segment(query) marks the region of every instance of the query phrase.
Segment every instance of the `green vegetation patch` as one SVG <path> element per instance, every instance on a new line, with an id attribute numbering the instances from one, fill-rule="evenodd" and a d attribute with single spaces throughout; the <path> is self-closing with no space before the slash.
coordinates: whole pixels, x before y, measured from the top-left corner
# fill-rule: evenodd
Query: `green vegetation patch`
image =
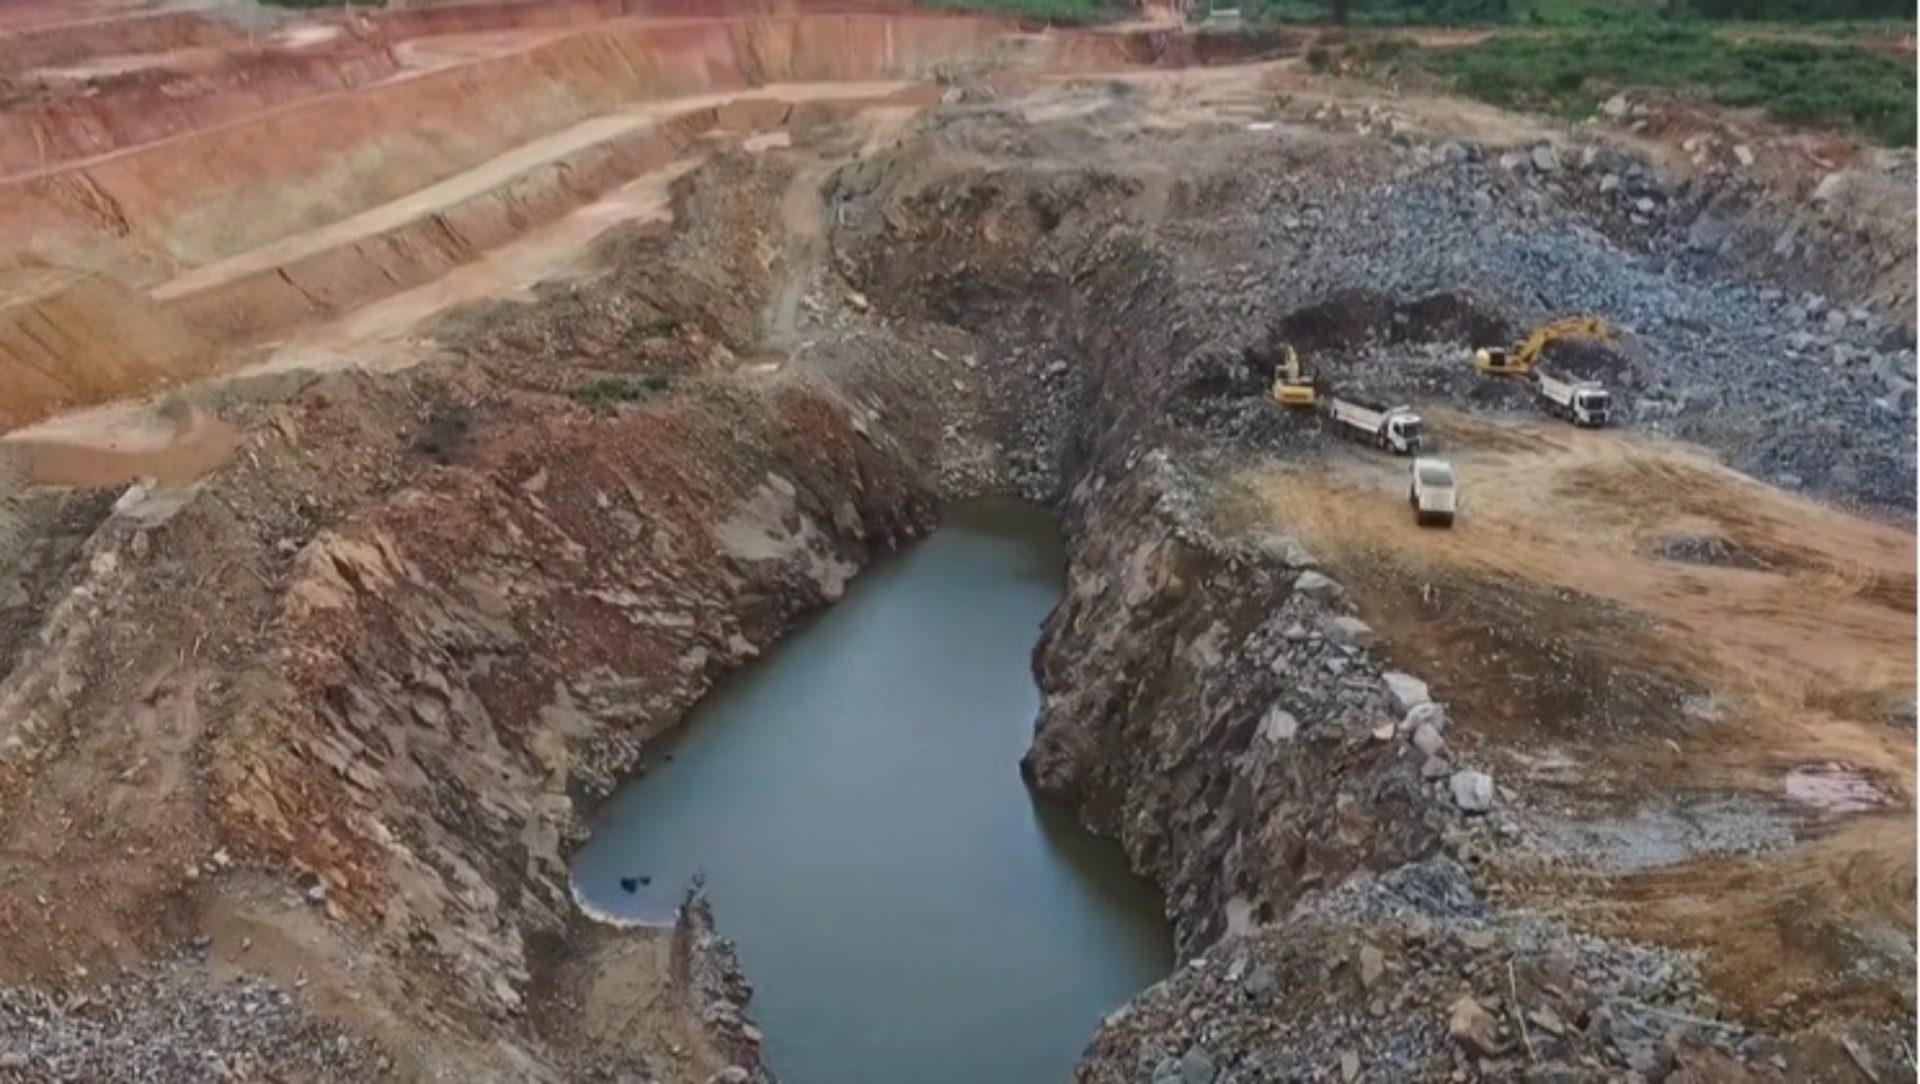
<path id="1" fill-rule="evenodd" d="M 1137 16 L 1137 10 L 1130 5 L 1102 0 L 921 0 L 926 6 L 973 12 L 1004 14 L 1059 24 L 1089 24 Z"/>
<path id="2" fill-rule="evenodd" d="M 631 349 L 652 340 L 670 337 L 678 333 L 681 327 L 677 320 L 664 318 L 645 319 L 637 318 L 626 325 L 621 334 L 622 343 Z"/>
<path id="3" fill-rule="evenodd" d="M 1911 32 L 1915 15 L 1911 0 L 1245 0 L 1240 6 L 1247 17 L 1263 21 L 1314 24 L 1345 22 L 1354 26 L 1582 26 L 1611 29 L 1633 21 L 1681 22 L 1703 20 L 1727 23 L 1821 24 L 1822 30 L 1892 33 Z M 1230 0 L 1214 0 L 1218 6 L 1231 6 Z"/>
<path id="4" fill-rule="evenodd" d="M 1643 86 L 1695 93 L 1725 107 L 1759 107 L 1783 122 L 1812 127 L 1851 128 L 1881 143 L 1905 147 L 1915 142 L 1915 73 L 1911 64 L 1849 44 L 1743 38 L 1719 34 L 1700 24 L 1631 23 L 1619 28 L 1499 33 L 1477 47 L 1406 52 L 1398 59 L 1444 76 L 1462 93 L 1503 106 L 1577 117 L 1590 115 L 1604 98 L 1624 87 Z"/>
<path id="5" fill-rule="evenodd" d="M 1345 21 L 1351 26 L 1368 27 L 1417 25 L 1438 26 L 1485 25 L 1508 21 L 1512 14 L 1510 0 L 1350 0 L 1344 7 Z M 1341 21 L 1340 6 L 1323 0 L 1244 0 L 1240 5 L 1244 17 L 1257 23 L 1290 23 L 1323 24 Z M 1228 6 L 1229 0 L 1217 0 L 1218 6 Z"/>
<path id="6" fill-rule="evenodd" d="M 635 402 L 663 392 L 672 384 L 669 374 L 652 372 L 632 377 L 601 377 L 577 387 L 572 393 L 572 398 L 584 405 L 610 413 L 623 403 Z"/>

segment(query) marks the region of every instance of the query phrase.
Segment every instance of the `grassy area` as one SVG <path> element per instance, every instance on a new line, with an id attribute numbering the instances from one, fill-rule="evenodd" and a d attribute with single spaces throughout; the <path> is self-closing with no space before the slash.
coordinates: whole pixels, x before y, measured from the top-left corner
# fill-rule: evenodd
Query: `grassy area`
<path id="1" fill-rule="evenodd" d="M 1406 25 L 1451 26 L 1539 26 L 1617 29 L 1631 23 L 1720 22 L 1819 24 L 1838 33 L 1911 33 L 1915 21 L 1911 0 L 1348 0 L 1349 23 L 1363 27 Z M 1248 17 L 1259 21 L 1320 24 L 1330 22 L 1335 7 L 1331 0 L 1247 0 L 1241 7 Z"/>
<path id="2" fill-rule="evenodd" d="M 1419 25 L 1439 26 L 1483 25 L 1509 21 L 1508 0 L 1352 0 L 1349 9 L 1349 25 L 1364 27 Z M 1324 0 L 1244 0 L 1241 7 L 1244 17 L 1255 22 L 1324 24 L 1330 21 L 1331 6 Z"/>
<path id="3" fill-rule="evenodd" d="M 966 11 L 1002 13 L 1057 24 L 1077 25 L 1119 20 L 1137 16 L 1138 12 L 1131 4 L 1114 0 L 920 0 L 926 6 Z"/>
<path id="4" fill-rule="evenodd" d="M 1645 25 L 1636 23 L 1609 30 L 1583 29 L 1552 33 L 1502 32 L 1481 45 L 1462 49 L 1404 52 L 1392 62 L 1422 66 L 1447 78 L 1463 93 L 1503 106 L 1550 112 L 1572 117 L 1590 115 L 1602 99 L 1625 86 L 1648 86 L 1696 93 L 1726 107 L 1760 107 L 1781 121 L 1806 126 L 1852 128 L 1878 142 L 1905 147 L 1914 141 L 1916 83 L 1911 63 L 1844 44 L 1812 44 L 1802 41 L 1741 39 L 1695 23 Z"/>
<path id="5" fill-rule="evenodd" d="M 1838 21 L 1900 23 L 1912 28 L 1915 10 L 1911 0 L 1680 0 L 1679 5 L 1685 14 L 1716 20 L 1783 22 L 1815 22 L 1826 23 Z"/>

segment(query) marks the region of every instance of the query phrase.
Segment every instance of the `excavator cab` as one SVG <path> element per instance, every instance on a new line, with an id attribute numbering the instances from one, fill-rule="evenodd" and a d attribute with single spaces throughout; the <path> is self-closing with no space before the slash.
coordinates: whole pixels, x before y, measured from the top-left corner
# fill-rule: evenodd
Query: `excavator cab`
<path id="1" fill-rule="evenodd" d="M 1316 387 L 1312 379 L 1303 374 L 1297 351 L 1289 344 L 1283 344 L 1279 347 L 1270 395 L 1276 402 L 1289 407 L 1313 408 L 1317 403 L 1318 396 Z"/>
<path id="2" fill-rule="evenodd" d="M 1514 355 L 1505 349 L 1493 348 L 1486 348 L 1476 351 L 1473 360 L 1476 369 L 1484 375 L 1514 375 L 1522 373 L 1526 370 L 1516 363 Z"/>

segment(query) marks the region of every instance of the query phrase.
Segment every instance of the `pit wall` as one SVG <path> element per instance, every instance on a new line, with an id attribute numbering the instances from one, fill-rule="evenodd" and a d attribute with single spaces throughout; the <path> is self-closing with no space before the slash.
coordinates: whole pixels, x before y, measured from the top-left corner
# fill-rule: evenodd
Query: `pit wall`
<path id="1" fill-rule="evenodd" d="M 218 355 L 217 347 L 145 297 L 104 277 L 46 268 L 25 268 L 10 272 L 0 269 L 0 431 L 34 422 L 64 407 L 89 405 L 165 386 L 211 372 Z"/>
<path id="2" fill-rule="evenodd" d="M 1044 703 L 1024 773 L 1038 792 L 1076 806 L 1089 827 L 1120 842 L 1135 870 L 1163 887 L 1181 956 L 1210 944 L 1230 928 L 1280 916 L 1303 894 L 1363 868 L 1391 868 L 1433 850 L 1443 823 L 1404 728 L 1407 706 L 1396 702 L 1345 593 L 1312 568 L 1314 558 L 1290 538 L 1224 539 L 1213 527 L 1213 483 L 1199 442 L 1172 425 L 1187 368 L 1217 353 L 1170 265 L 1125 218 L 1137 183 L 1110 174 L 955 170 L 905 157 L 843 172 L 838 193 L 852 225 L 836 235 L 863 291 L 899 318 L 959 325 L 995 344 L 985 352 L 1005 368 L 995 401 L 1023 404 L 1001 431 L 1021 434 L 1012 453 L 1036 463 L 1028 483 L 1059 504 L 1067 530 L 1070 565 L 1066 596 L 1048 620 L 1034 658 Z"/>
<path id="3" fill-rule="evenodd" d="M 275 263 L 180 295 L 158 294 L 167 312 L 200 335 L 228 344 L 246 342 L 345 312 L 361 304 L 428 282 L 539 226 L 548 224 L 637 176 L 668 165 L 683 155 L 701 134 L 717 129 L 718 110 L 702 107 L 590 147 L 576 155 L 546 163 L 496 187 L 381 232 L 280 263 Z"/>
<path id="4" fill-rule="evenodd" d="M 938 504 L 936 408 L 914 393 L 930 375 L 891 355 L 827 380 L 795 379 L 753 389 L 703 379 L 710 358 L 751 349 L 750 319 L 710 324 L 719 304 L 698 290 L 728 291 L 752 314 L 764 300 L 765 271 L 752 249 L 738 251 L 709 288 L 682 261 L 714 271 L 703 233 L 644 241 L 621 254 L 614 282 L 585 285 L 465 341 L 467 358 L 372 382 L 378 399 L 354 404 L 379 419 L 395 401 L 435 404 L 426 418 L 398 431 L 400 445 L 353 451 L 346 479 L 380 478 L 400 463 L 409 480 L 389 498 L 366 490 L 290 558 L 273 626 L 285 678 L 220 739 L 211 798 L 225 839 L 279 867 L 312 871 L 336 914 L 390 958 L 430 959 L 437 1002 L 474 1021 L 502 1012 L 534 1021 L 530 1041 L 556 1044 L 535 1060 L 563 1064 L 572 1039 L 541 1033 L 539 1021 L 571 1017 L 583 993 L 556 979 L 584 940 L 565 865 L 585 810 L 628 774 L 645 748 L 725 675 L 837 597 L 860 567 L 928 530 Z M 746 988 L 702 910 L 674 944 L 677 975 L 725 1062 L 758 1071 L 757 1035 L 737 1012 Z M 706 228 L 731 229 L 791 181 L 787 170 L 759 159 L 730 158 L 707 171 L 676 212 Z M 264 454 L 275 461 L 339 460 L 356 439 L 340 414 L 306 400 L 312 422 L 267 430 Z M 673 374 L 672 388 L 655 400 L 606 410 L 573 402 L 574 388 L 631 366 Z M 667 318 L 686 329 L 637 349 L 624 336 L 632 323 Z"/>
<path id="5" fill-rule="evenodd" d="M 113 273 L 132 284 L 152 285 L 180 270 L 266 244 L 406 195 L 550 132 L 626 105 L 786 82 L 915 78 L 979 54 L 1014 26 L 1007 20 L 921 16 L 806 15 L 760 19 L 656 24 L 624 22 L 551 39 L 516 52 L 291 105 L 275 113 L 137 148 L 58 173 L 0 183 L 0 238 L 58 264 Z"/>
<path id="6" fill-rule="evenodd" d="M 349 38 L 339 47 L 320 50 L 258 50 L 167 60 L 163 66 L 117 75 L 90 77 L 70 87 L 54 86 L 43 99 L 17 103 L 0 113 L 0 178 L 39 171 L 94 156 L 232 122 L 306 98 L 327 95 L 390 78 L 401 69 L 392 51 L 385 46 Z"/>
<path id="7" fill-rule="evenodd" d="M 359 32 L 395 37 L 409 37 L 533 28 L 570 28 L 622 17 L 657 19 L 715 19 L 783 17 L 806 14 L 938 15 L 897 0 L 565 0 L 549 3 L 533 0 L 512 2 L 467 2 L 427 5 L 369 13 L 358 22 Z"/>
<path id="8" fill-rule="evenodd" d="M 922 532 L 934 503 L 912 459 L 860 437 L 848 406 L 797 388 L 760 402 L 695 394 L 603 418 L 584 407 L 482 416 L 459 469 L 432 472 L 392 503 L 373 503 L 307 543 L 295 559 L 276 630 L 289 651 L 284 692 L 250 712 L 215 756 L 214 800 L 226 838 L 280 866 L 312 870 L 331 904 L 387 953 L 428 953 L 447 977 L 442 996 L 477 1013 L 521 1010 L 536 985 L 535 939 L 563 936 L 577 914 L 567 887 L 566 856 L 579 824 L 575 805 L 602 794 L 727 671 L 759 653 L 806 613 L 834 600 L 859 566 Z"/>
<path id="9" fill-rule="evenodd" d="M 1035 656 L 1044 707 L 1023 769 L 1038 792 L 1076 804 L 1092 828 L 1121 842 L 1134 868 L 1163 886 L 1181 957 L 1203 950 L 1225 935 L 1278 919 L 1307 891 L 1335 884 L 1359 869 L 1392 869 L 1432 851 L 1442 828 L 1396 705 L 1341 590 L 1309 567 L 1313 559 L 1292 541 L 1275 535 L 1262 546 L 1229 545 L 1181 505 L 1207 483 L 1182 476 L 1165 451 L 1155 450 L 1128 468 L 1101 468 L 1086 477 L 1066 503 L 1071 566 L 1067 595 L 1047 623 Z"/>
<path id="10" fill-rule="evenodd" d="M 38 68 L 77 64 L 102 57 L 140 54 L 196 46 L 230 46 L 245 43 L 247 35 L 244 25 L 224 22 L 190 10 L 129 15 L 124 17 L 80 19 L 0 33 L 0 74 L 23 72 Z"/>

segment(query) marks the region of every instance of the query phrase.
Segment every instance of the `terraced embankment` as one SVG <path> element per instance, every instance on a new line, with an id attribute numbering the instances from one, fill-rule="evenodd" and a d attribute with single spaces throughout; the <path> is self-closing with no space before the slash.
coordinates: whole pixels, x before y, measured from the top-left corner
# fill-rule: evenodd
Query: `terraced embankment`
<path id="1" fill-rule="evenodd" d="M 455 5 L 302 21 L 255 35 L 223 22 L 219 11 L 107 21 L 102 27 L 30 27 L 10 33 L 13 78 L 44 82 L 43 97 L 0 115 L 0 244 L 10 262 L 35 268 L 35 288 L 5 297 L 6 340 L 32 343 L 0 350 L 0 425 L 19 426 L 55 411 L 133 394 L 231 367 L 239 349 L 435 279 L 704 146 L 707 139 L 814 124 L 867 101 L 931 99 L 910 89 L 990 61 L 1019 28 L 1003 19 L 833 7 L 707 13 L 696 5 Z M 52 69 L 92 32 L 130 53 L 110 69 Z M 1116 36 L 1074 49 L 1072 64 L 1125 63 L 1139 46 Z M 124 289 L 133 315 L 90 321 L 95 297 Z M 1054 43 L 1039 37 L 1020 50 L 1027 64 L 1048 64 Z M 151 346 L 197 338 L 212 345 L 185 352 Z M 116 336 L 134 322 L 156 334 Z"/>

